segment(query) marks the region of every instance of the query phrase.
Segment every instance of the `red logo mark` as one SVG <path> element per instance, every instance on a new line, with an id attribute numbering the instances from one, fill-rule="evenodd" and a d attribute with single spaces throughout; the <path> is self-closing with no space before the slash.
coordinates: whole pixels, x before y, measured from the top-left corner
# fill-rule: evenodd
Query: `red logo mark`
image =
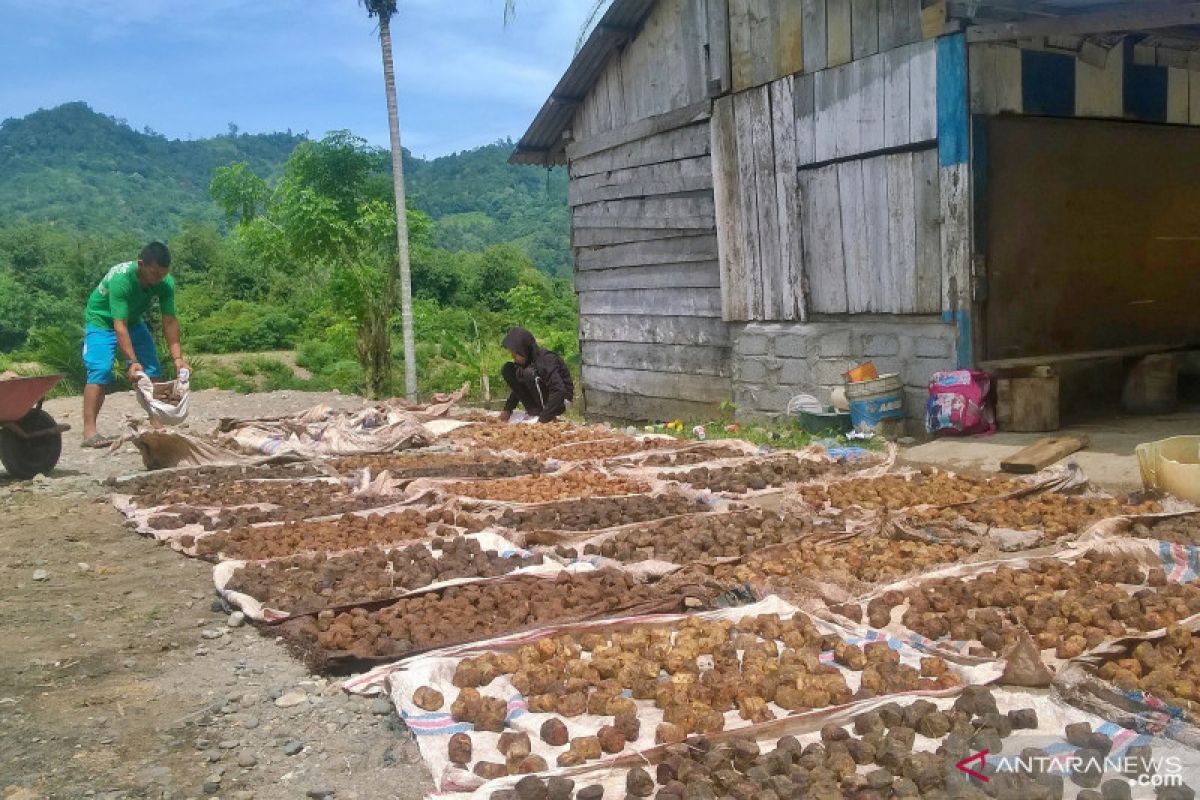
<path id="1" fill-rule="evenodd" d="M 990 781 L 989 777 L 966 766 L 977 760 L 980 762 L 980 769 L 986 767 L 986 757 L 989 751 L 985 749 L 979 752 L 961 760 L 955 764 L 956 768 L 963 772 L 984 782 Z"/>

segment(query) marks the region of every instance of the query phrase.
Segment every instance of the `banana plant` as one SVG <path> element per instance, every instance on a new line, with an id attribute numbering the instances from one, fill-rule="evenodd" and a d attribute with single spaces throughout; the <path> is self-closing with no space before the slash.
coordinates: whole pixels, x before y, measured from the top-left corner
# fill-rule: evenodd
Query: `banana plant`
<path id="1" fill-rule="evenodd" d="M 464 337 L 455 337 L 446 331 L 442 331 L 441 346 L 443 356 L 477 372 L 484 403 L 490 403 L 491 399 L 490 385 L 491 359 L 488 347 L 480 333 L 479 326 L 474 318 L 469 318 Z"/>

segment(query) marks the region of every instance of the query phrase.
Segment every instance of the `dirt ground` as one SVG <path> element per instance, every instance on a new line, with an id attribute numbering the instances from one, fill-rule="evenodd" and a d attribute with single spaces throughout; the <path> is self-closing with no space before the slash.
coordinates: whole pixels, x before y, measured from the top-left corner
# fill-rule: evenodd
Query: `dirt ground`
<path id="1" fill-rule="evenodd" d="M 209 564 L 181 556 L 131 532 L 106 500 L 103 478 L 142 470 L 140 458 L 130 445 L 114 455 L 79 448 L 80 400 L 74 398 L 48 401 L 47 411 L 75 428 L 66 435 L 60 468 L 52 478 L 16 483 L 0 473 L 0 796 L 5 800 L 44 798 L 418 798 L 432 788 L 411 736 L 386 701 L 346 697 L 336 683 L 311 675 L 278 642 L 248 626 L 231 627 L 228 612 L 216 604 Z M 289 414 L 321 402 L 350 407 L 362 401 L 340 395 L 290 392 L 243 396 L 219 390 L 193 394 L 191 429 L 208 430 L 219 417 Z M 101 418 L 101 432 L 117 433 L 123 416 L 139 411 L 130 393 L 109 398 Z"/>

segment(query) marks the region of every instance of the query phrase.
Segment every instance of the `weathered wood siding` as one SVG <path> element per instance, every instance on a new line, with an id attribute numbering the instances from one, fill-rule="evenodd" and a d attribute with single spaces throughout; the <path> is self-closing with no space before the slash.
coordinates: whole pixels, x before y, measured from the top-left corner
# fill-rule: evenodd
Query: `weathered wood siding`
<path id="1" fill-rule="evenodd" d="M 952 165 L 939 163 L 938 44 L 932 40 L 900 45 L 809 74 L 792 75 L 714 101 L 711 154 L 724 320 L 731 321 L 803 321 L 811 314 L 936 314 L 954 306 L 943 288 L 951 282 L 943 276 L 960 268 L 943 256 L 956 257 L 970 231 L 952 231 L 949 253 L 944 249 L 943 169 Z M 960 115 L 954 121 L 965 124 L 965 84 Z"/>
<path id="2" fill-rule="evenodd" d="M 572 208 L 576 290 L 579 298 L 583 389 L 588 413 L 625 418 L 650 418 L 707 413 L 730 396 L 729 335 L 721 316 L 721 296 L 710 145 L 708 102 L 645 118 L 573 143 L 569 148 L 571 178 L 568 198 Z"/>
<path id="3" fill-rule="evenodd" d="M 1200 51 L 1185 51 L 1157 45 L 1152 36 L 1133 44 L 1132 40 L 1109 37 L 1057 37 L 1038 41 L 979 42 L 969 45 L 971 114 L 991 115 L 1008 113 L 1063 117 L 1116 118 L 1160 123 L 1200 125 Z"/>

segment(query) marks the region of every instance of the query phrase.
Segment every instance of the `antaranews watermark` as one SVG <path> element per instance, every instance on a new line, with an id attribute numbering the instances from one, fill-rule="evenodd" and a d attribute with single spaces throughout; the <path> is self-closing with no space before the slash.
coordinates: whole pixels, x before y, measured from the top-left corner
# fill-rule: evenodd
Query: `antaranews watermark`
<path id="1" fill-rule="evenodd" d="M 1069 755 L 1020 755 L 995 757 L 996 768 L 1001 771 L 1031 774 L 1041 774 L 1053 771 L 1086 774 L 1118 773 L 1139 786 L 1159 787 L 1180 786 L 1184 785 L 1182 760 L 1176 756 L 1100 756 L 1089 754 L 1082 755 L 1077 751 Z"/>

